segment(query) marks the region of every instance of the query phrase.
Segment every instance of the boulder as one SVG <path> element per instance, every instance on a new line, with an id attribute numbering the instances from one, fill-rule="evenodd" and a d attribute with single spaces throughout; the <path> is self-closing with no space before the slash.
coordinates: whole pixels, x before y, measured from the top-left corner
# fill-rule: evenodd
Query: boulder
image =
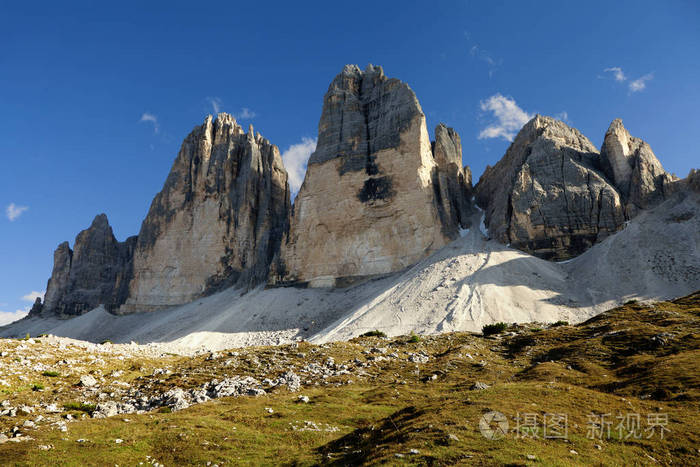
<path id="1" fill-rule="evenodd" d="M 468 170 L 461 169 L 461 145 L 455 132 L 440 126 L 435 148 L 439 153 L 439 163 L 434 156 L 423 113 L 416 96 L 406 83 L 386 77 L 381 67 L 370 65 L 363 71 L 354 65 L 347 65 L 332 82 L 325 96 L 320 122 L 317 148 L 310 158 L 304 181 L 295 201 L 291 230 L 283 247 L 281 267 L 272 276 L 273 283 L 315 286 L 344 286 L 370 276 L 393 272 L 411 265 L 443 246 L 458 235 L 458 228 L 469 223 L 462 214 L 466 208 L 461 196 L 470 189 Z"/>
<path id="2" fill-rule="evenodd" d="M 601 172 L 599 153 L 590 141 L 577 130 L 556 119 L 537 115 L 522 128 L 502 159 L 494 167 L 488 166 L 475 188 L 477 202 L 485 211 L 485 224 L 491 237 L 516 248 L 546 259 L 564 260 L 580 254 L 594 244 L 620 229 L 626 220 L 624 207 L 617 190 Z"/>
<path id="3" fill-rule="evenodd" d="M 278 148 L 253 130 L 252 125 L 246 133 L 230 114 L 221 113 L 215 118 L 207 117 L 203 125 L 196 127 L 184 141 L 161 192 L 154 199 L 139 234 L 134 256 L 134 274 L 129 286 L 129 298 L 119 312 L 148 311 L 184 303 L 229 286 L 237 285 L 247 288 L 266 281 L 270 264 L 278 256 L 280 244 L 289 224 L 290 200 L 287 177 Z"/>

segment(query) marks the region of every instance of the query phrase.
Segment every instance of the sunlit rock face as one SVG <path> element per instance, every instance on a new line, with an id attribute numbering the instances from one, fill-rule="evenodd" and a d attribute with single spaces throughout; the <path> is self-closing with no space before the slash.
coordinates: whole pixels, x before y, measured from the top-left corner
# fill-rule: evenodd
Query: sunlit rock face
<path id="1" fill-rule="evenodd" d="M 228 286 L 237 285 L 248 287 L 266 281 L 270 264 L 279 254 L 280 243 L 289 225 L 290 202 L 286 171 L 283 166 L 278 148 L 258 134 L 254 134 L 252 125 L 246 133 L 231 115 L 220 113 L 215 120 L 210 116 L 185 139 L 161 192 L 155 197 L 139 234 L 134 256 L 133 277 L 129 286 L 129 297 L 121 312 L 146 311 L 181 304 Z"/>
<path id="2" fill-rule="evenodd" d="M 423 112 L 415 95 L 406 83 L 386 77 L 380 67 L 370 65 L 363 71 L 349 64 L 332 82 L 325 96 L 316 151 L 311 155 L 304 182 L 295 200 L 291 232 L 283 247 L 281 268 L 274 273 L 273 282 L 280 284 L 302 284 L 312 286 L 342 286 L 366 277 L 400 270 L 418 261 L 456 237 L 460 226 L 466 226 L 471 183 L 469 170 L 461 167 L 461 145 L 455 131 L 440 126 L 436 146 L 439 157 L 434 156 Z"/>
<path id="3" fill-rule="evenodd" d="M 666 172 L 648 144 L 642 140 L 631 136 L 620 119 L 616 119 L 611 124 L 606 133 L 601 152 L 601 166 L 604 172 L 619 191 L 627 212 L 628 217 L 634 217 L 640 209 L 646 209 L 661 203 L 673 193 L 677 178 Z"/>
<path id="4" fill-rule="evenodd" d="M 599 153 L 590 141 L 577 130 L 558 120 L 538 115 L 522 128 L 502 159 L 493 167 L 488 166 L 475 189 L 478 204 L 485 209 L 485 222 L 490 236 L 506 244 L 546 259 L 561 260 L 576 256 L 622 227 L 625 221 L 625 211 L 618 191 L 601 171 Z"/>

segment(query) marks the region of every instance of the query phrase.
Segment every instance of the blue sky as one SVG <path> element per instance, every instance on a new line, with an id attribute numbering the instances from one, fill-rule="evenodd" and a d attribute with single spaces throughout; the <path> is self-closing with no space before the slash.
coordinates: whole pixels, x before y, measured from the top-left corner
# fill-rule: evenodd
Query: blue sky
<path id="1" fill-rule="evenodd" d="M 620 116 L 631 133 L 648 141 L 667 169 L 684 177 L 692 166 L 700 166 L 696 139 L 700 123 L 700 2 L 647 2 L 354 2 L 351 6 L 329 2 L 206 2 L 162 2 L 32 2 L 27 6 L 3 1 L 0 11 L 0 191 L 0 324 L 23 314 L 34 292 L 43 293 L 52 267 L 53 250 L 61 241 L 70 240 L 100 212 L 106 212 L 119 240 L 137 233 L 154 194 L 160 190 L 184 136 L 216 109 L 231 113 L 279 146 L 297 179 L 303 177 L 303 159 L 313 147 L 323 96 L 332 78 L 348 63 L 383 65 L 386 75 L 408 82 L 421 102 L 431 133 L 436 124 L 443 121 L 461 134 L 465 163 L 472 167 L 476 180 L 487 164 L 493 164 L 504 154 L 510 138 L 529 115 L 540 113 L 564 118 L 599 146 L 611 120 Z"/>

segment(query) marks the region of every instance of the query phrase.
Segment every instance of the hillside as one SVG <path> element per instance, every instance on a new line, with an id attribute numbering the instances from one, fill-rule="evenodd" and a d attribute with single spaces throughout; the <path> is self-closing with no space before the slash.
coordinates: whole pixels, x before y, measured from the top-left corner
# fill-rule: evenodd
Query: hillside
<path id="1" fill-rule="evenodd" d="M 486 337 L 472 333 L 449 333 L 436 336 L 362 337 L 346 342 L 316 345 L 303 342 L 285 346 L 248 348 L 193 357 L 153 356 L 140 346 L 94 345 L 50 337 L 27 340 L 0 340 L 0 414 L 0 458 L 13 459 L 16 465 L 156 465 L 281 465 L 453 464 L 462 461 L 475 465 L 575 465 L 597 463 L 608 465 L 693 465 L 698 460 L 700 392 L 700 293 L 680 299 L 648 305 L 633 303 L 603 313 L 579 325 L 512 325 L 501 334 Z M 482 417 L 493 410 L 503 414 L 508 425 L 501 439 L 486 439 L 478 426 Z M 545 414 L 566 414 L 566 436 L 560 439 L 544 437 Z M 596 425 L 606 413 L 610 434 Z M 494 437 L 485 424 L 484 434 Z"/>

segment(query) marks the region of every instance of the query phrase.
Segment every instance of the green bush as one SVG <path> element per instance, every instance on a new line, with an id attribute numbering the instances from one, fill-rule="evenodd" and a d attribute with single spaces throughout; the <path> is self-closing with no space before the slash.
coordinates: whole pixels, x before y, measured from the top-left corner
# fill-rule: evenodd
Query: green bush
<path id="1" fill-rule="evenodd" d="M 499 334 L 503 332 L 507 329 L 508 325 L 502 322 L 492 324 L 484 325 L 482 329 L 482 335 L 487 336 L 497 334 Z"/>
<path id="2" fill-rule="evenodd" d="M 35 383 L 34 385 L 33 383 L 31 387 L 32 391 L 40 391 L 44 389 L 44 385 L 39 383 Z"/>
<path id="3" fill-rule="evenodd" d="M 165 406 L 158 409 L 158 413 L 162 413 L 167 414 L 172 413 L 172 409 L 170 407 L 166 406 Z"/>
<path id="4" fill-rule="evenodd" d="M 70 402 L 63 405 L 66 410 L 85 412 L 91 415 L 95 410 L 97 405 L 88 403 L 78 402 Z"/>
<path id="5" fill-rule="evenodd" d="M 569 325 L 568 321 L 560 320 L 551 324 L 551 327 L 567 326 Z"/>
<path id="6" fill-rule="evenodd" d="M 412 332 L 408 340 L 409 343 L 417 343 L 421 341 L 421 337 L 418 335 Z"/>
<path id="7" fill-rule="evenodd" d="M 361 337 L 387 337 L 386 333 L 383 332 L 378 330 L 374 330 L 365 333 L 360 336 Z"/>
<path id="8" fill-rule="evenodd" d="M 56 377 L 60 376 L 60 373 L 56 371 L 45 371 L 41 374 L 44 376 L 49 377 Z"/>

